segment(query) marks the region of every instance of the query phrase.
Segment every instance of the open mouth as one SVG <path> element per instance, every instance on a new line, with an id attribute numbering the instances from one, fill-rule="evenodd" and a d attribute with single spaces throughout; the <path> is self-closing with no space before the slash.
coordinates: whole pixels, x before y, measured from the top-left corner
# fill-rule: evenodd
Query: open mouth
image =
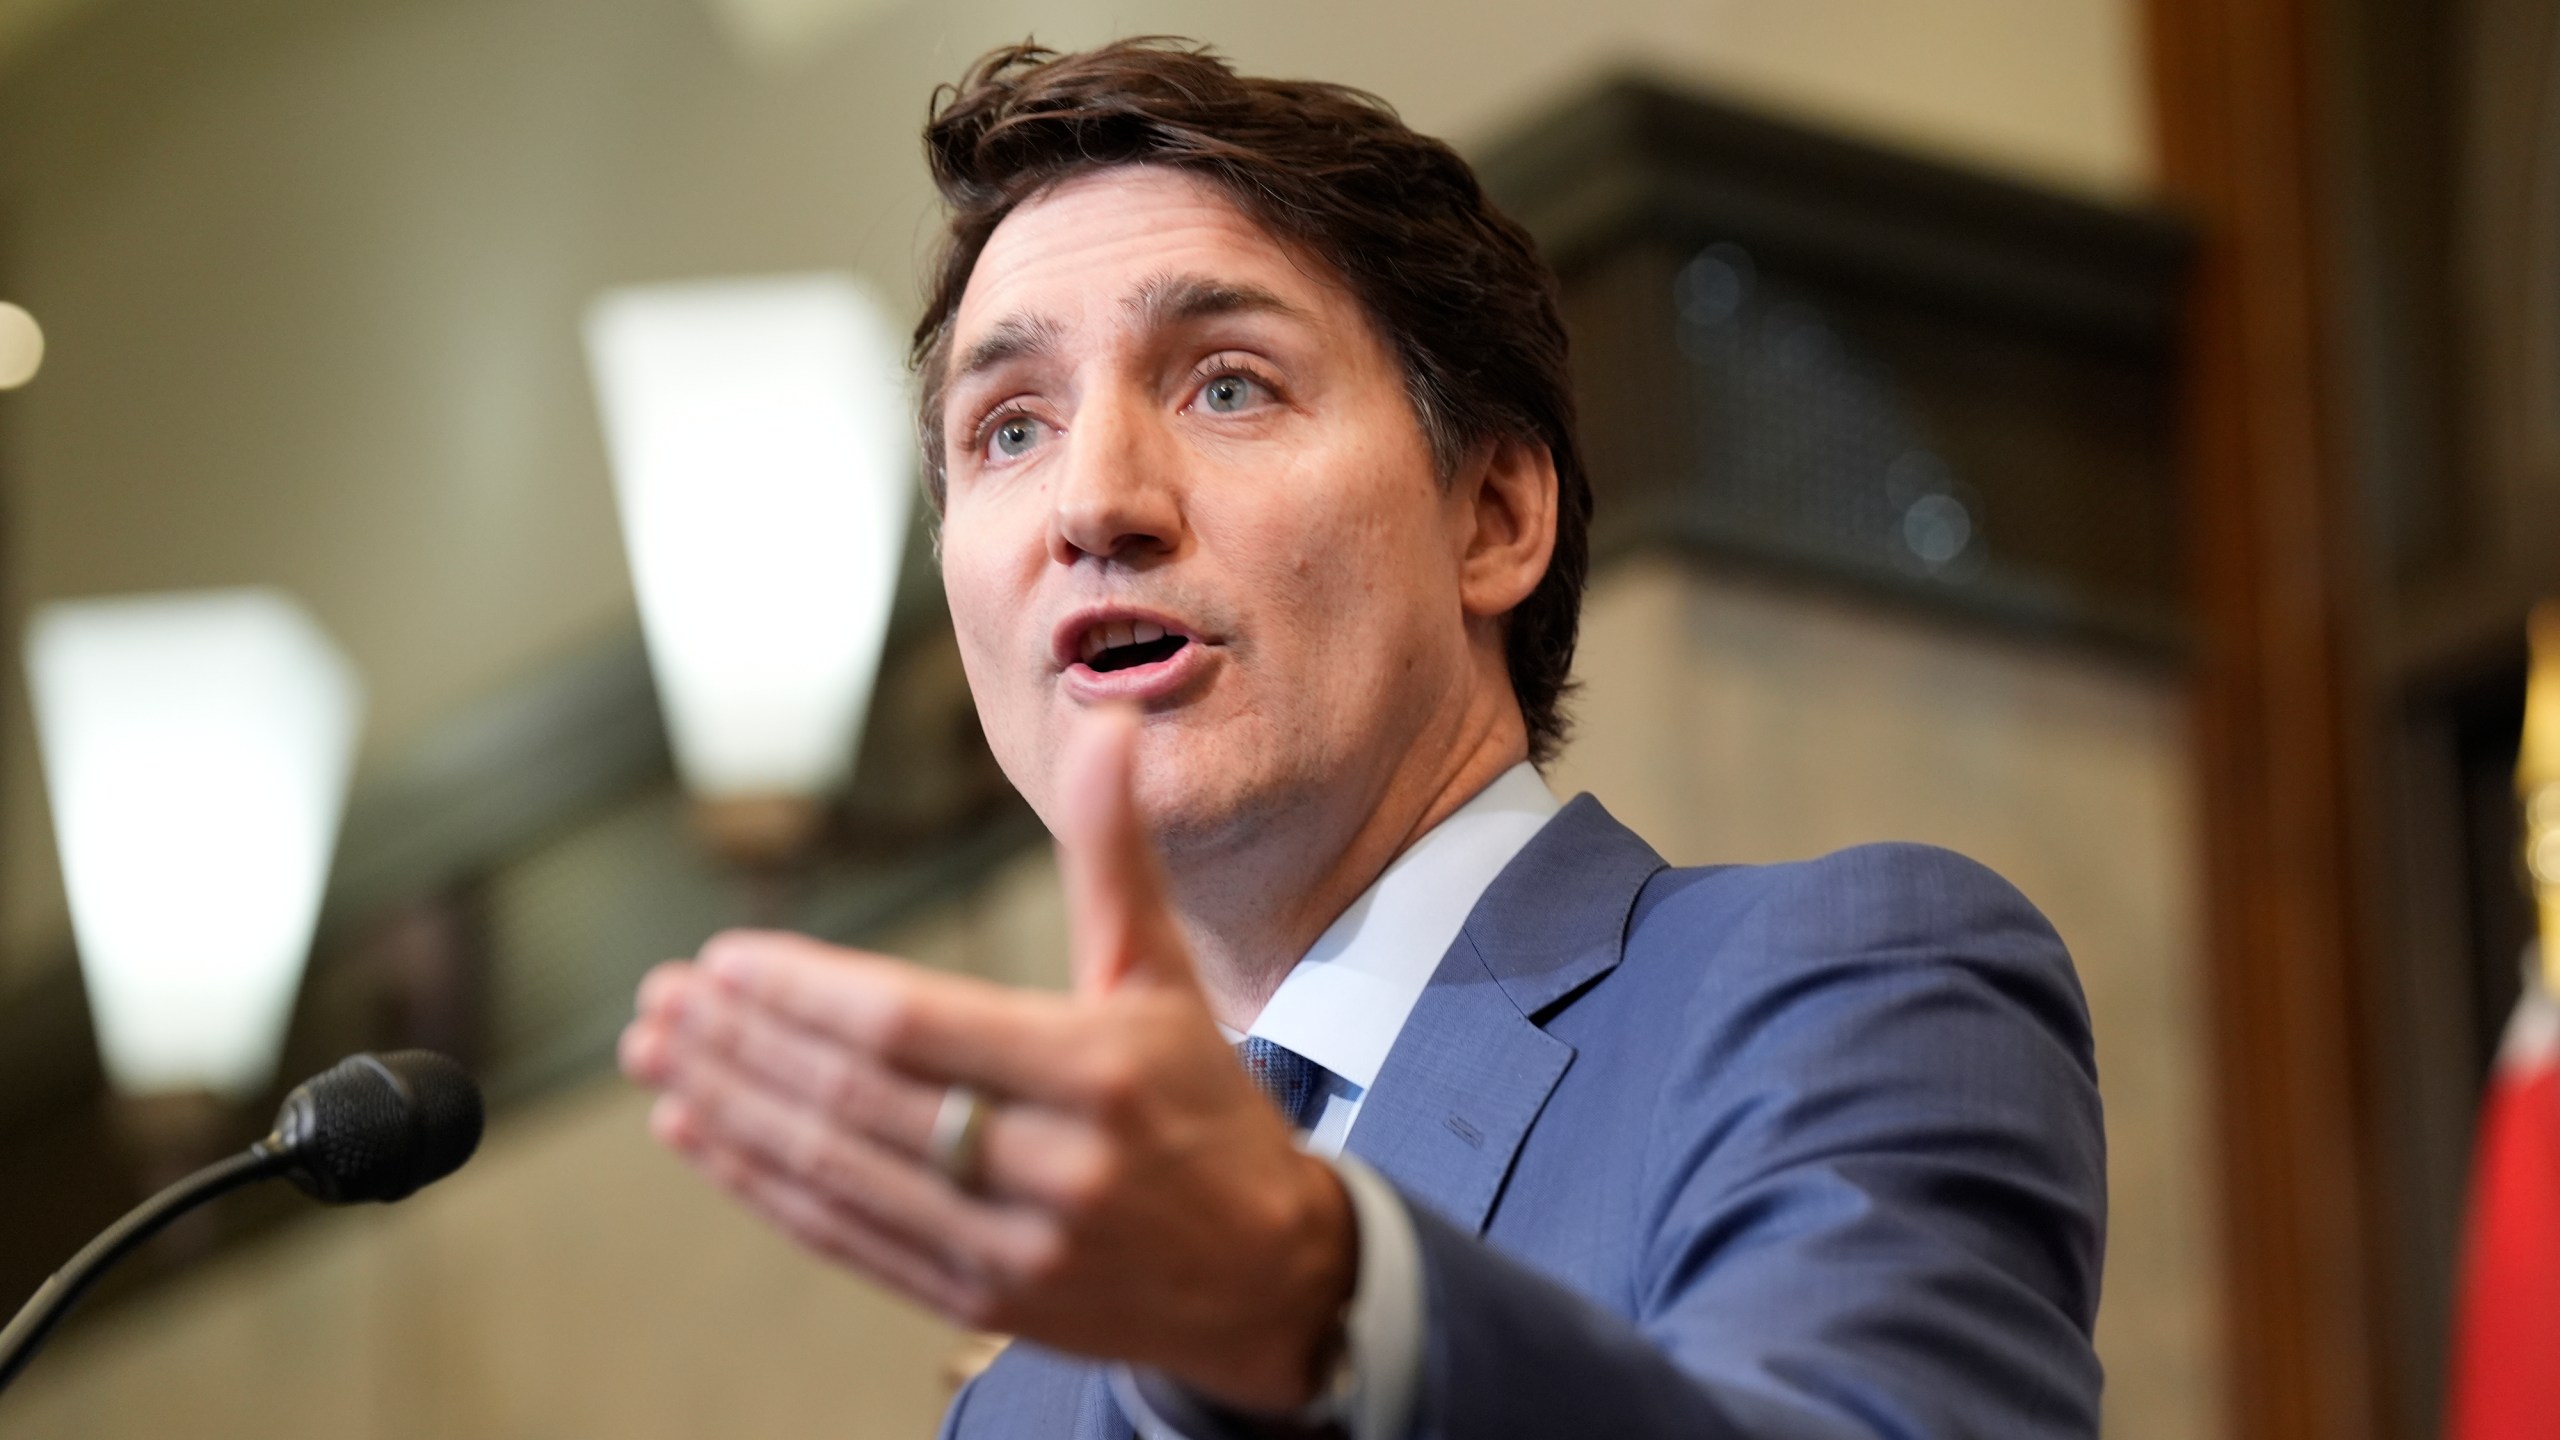
<path id="1" fill-rule="evenodd" d="M 1108 673 L 1158 663 L 1172 657 L 1190 643 L 1188 637 L 1165 630 L 1161 625 L 1145 621 L 1117 621 L 1097 625 L 1088 630 L 1081 645 L 1083 663 L 1097 673 Z"/>

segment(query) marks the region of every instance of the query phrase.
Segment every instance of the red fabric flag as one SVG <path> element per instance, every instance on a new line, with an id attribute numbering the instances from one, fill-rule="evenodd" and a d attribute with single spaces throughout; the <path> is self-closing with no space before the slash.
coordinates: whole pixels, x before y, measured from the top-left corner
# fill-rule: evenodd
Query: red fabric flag
<path id="1" fill-rule="evenodd" d="M 2447 1440 L 2560 1440 L 2560 1006 L 2529 971 L 2526 992 L 2507 1030 L 2490 1082 L 2478 1131 L 2449 1388 Z"/>

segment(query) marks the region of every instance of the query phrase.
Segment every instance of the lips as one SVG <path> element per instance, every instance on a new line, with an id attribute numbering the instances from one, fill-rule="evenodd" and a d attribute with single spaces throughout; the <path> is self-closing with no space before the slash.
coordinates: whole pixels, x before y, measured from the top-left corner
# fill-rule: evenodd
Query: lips
<path id="1" fill-rule="evenodd" d="M 1190 642 L 1189 638 L 1150 619 L 1109 621 L 1088 627 L 1080 642 L 1080 662 L 1102 674 L 1166 660 Z"/>
<path id="2" fill-rule="evenodd" d="M 1203 670 L 1213 646 L 1180 620 L 1162 613 L 1126 607 L 1107 607 L 1076 612 L 1058 626 L 1053 637 L 1053 657 L 1071 692 L 1082 700 L 1153 700 L 1173 695 Z"/>

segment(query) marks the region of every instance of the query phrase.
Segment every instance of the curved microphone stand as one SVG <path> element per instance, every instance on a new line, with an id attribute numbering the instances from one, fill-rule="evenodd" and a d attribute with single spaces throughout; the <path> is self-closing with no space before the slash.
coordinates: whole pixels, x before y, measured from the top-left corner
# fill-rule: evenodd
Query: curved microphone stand
<path id="1" fill-rule="evenodd" d="M 93 1240 L 45 1282 L 0 1335 L 0 1390 L 4 1390 L 37 1352 L 58 1322 L 108 1268 L 149 1240 L 184 1213 L 233 1189 L 284 1174 L 294 1162 L 291 1155 L 263 1140 L 244 1152 L 212 1164 L 166 1187 Z"/>
<path id="2" fill-rule="evenodd" d="M 189 1210 L 242 1186 L 282 1176 L 324 1204 L 398 1200 L 458 1169 L 474 1153 L 484 1125 L 479 1087 L 456 1062 L 427 1050 L 353 1055 L 288 1094 L 273 1132 L 240 1154 L 210 1165 L 160 1191 L 92 1241 L 50 1278 L 0 1333 L 0 1391 L 17 1377 L 66 1314 L 103 1272 Z"/>

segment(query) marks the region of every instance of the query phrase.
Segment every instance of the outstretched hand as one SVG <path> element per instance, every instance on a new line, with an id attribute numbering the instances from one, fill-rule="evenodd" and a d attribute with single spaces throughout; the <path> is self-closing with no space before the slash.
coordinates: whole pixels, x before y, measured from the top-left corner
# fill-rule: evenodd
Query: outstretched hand
<path id="1" fill-rule="evenodd" d="M 662 1092 L 650 1123 L 662 1141 L 799 1243 L 968 1326 L 1017 1334 L 1059 1349 L 1158 1368 L 1214 1399 L 1245 1410 L 1291 1410 L 1313 1395 L 1356 1271 L 1349 1201 L 1328 1166 L 1298 1150 L 1286 1124 L 1253 1087 L 1216 1027 L 1172 909 L 1164 871 L 1133 797 L 1135 712 L 1092 712 L 1069 742 L 1060 792 L 1059 861 L 1069 906 L 1074 987 L 1068 996 L 1022 991 L 788 934 L 739 930 L 713 937 L 694 962 L 668 962 L 646 978 L 620 1053 L 627 1075 Z M 937 1117 L 953 1085 L 974 1089 L 986 1106 L 965 1185 L 929 1163 Z"/>

